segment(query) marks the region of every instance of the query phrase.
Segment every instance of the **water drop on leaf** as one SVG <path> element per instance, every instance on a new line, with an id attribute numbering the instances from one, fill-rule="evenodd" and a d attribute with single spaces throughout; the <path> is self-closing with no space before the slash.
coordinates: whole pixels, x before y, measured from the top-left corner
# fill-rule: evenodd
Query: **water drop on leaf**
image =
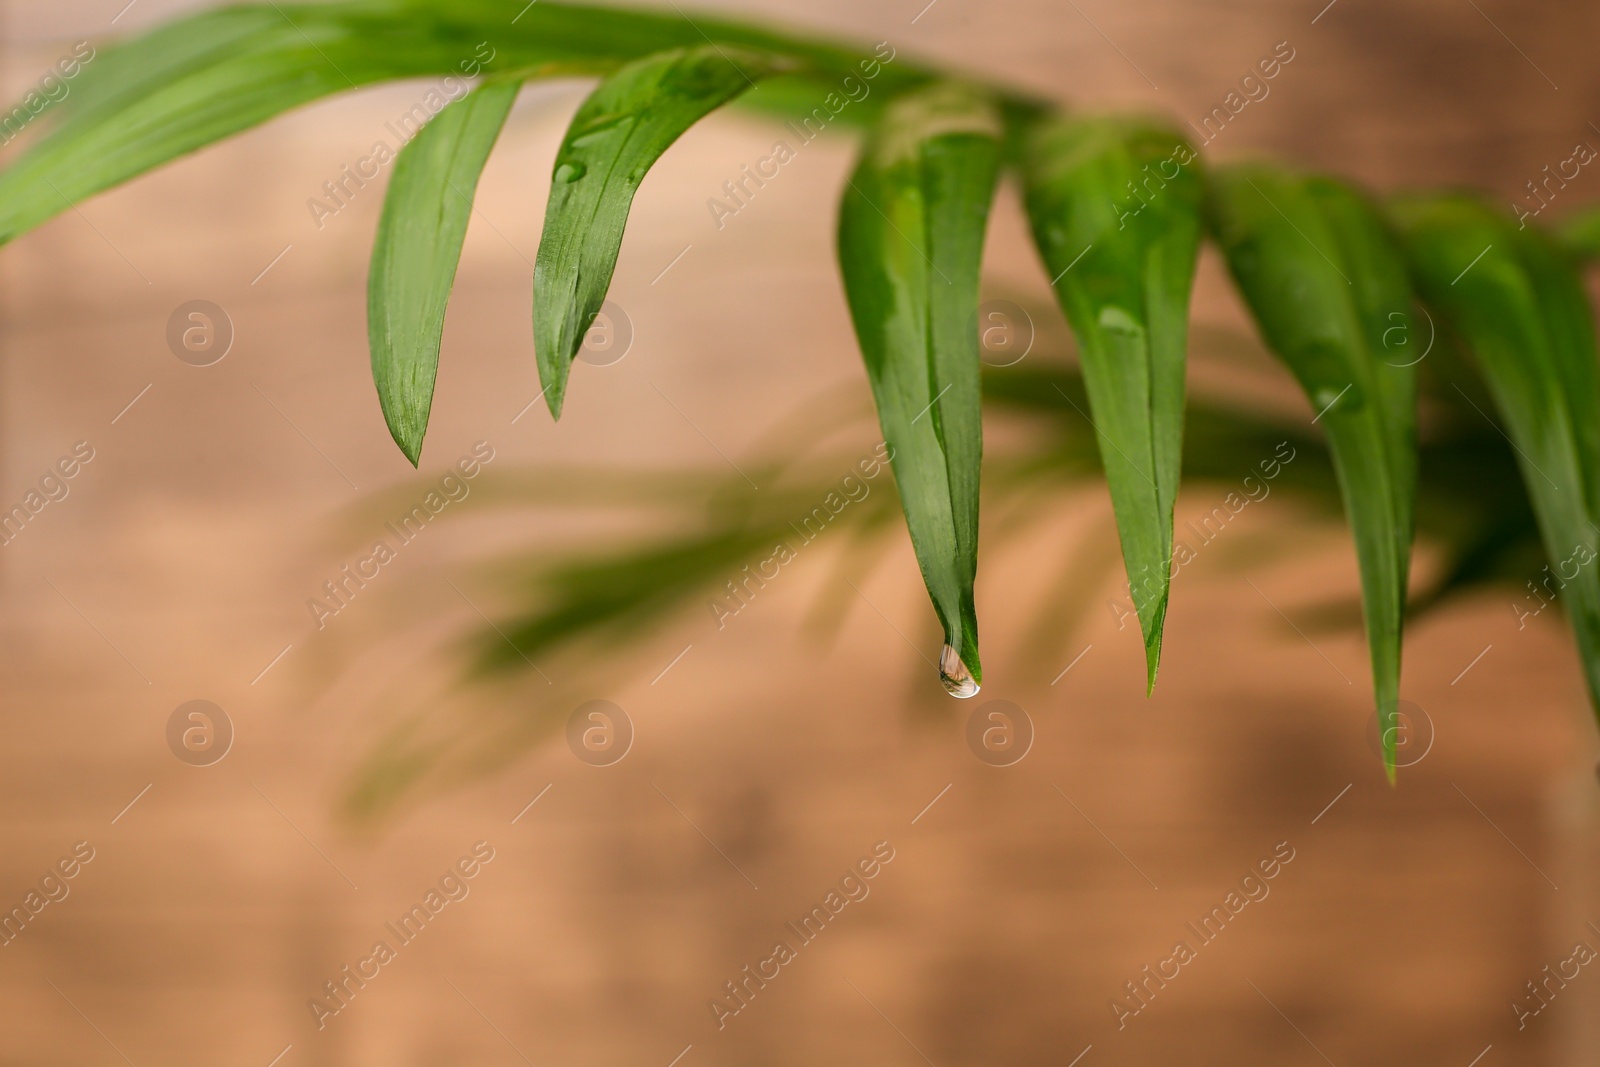
<path id="1" fill-rule="evenodd" d="M 1365 399 L 1364 394 L 1358 385 L 1347 384 L 1343 386 L 1319 386 L 1312 392 L 1312 401 L 1320 413 L 1351 414 L 1363 407 Z"/>
<path id="2" fill-rule="evenodd" d="M 580 162 L 567 161 L 560 164 L 556 169 L 554 176 L 554 180 L 559 183 L 572 183 L 583 177 L 586 172 L 586 165 Z"/>
<path id="3" fill-rule="evenodd" d="M 631 113 L 613 114 L 601 115 L 586 123 L 582 128 L 570 131 L 568 144 L 572 147 L 584 147 L 618 132 L 625 133 L 633 127 L 637 116 Z"/>
<path id="4" fill-rule="evenodd" d="M 1145 333 L 1144 327 L 1137 318 L 1124 308 L 1114 305 L 1106 305 L 1100 309 L 1097 319 L 1099 326 L 1106 331 L 1142 341 Z"/>
<path id="5" fill-rule="evenodd" d="M 939 667 L 942 684 L 949 694 L 959 699 L 968 699 L 978 694 L 980 687 L 954 647 L 945 644 L 941 653 Z"/>

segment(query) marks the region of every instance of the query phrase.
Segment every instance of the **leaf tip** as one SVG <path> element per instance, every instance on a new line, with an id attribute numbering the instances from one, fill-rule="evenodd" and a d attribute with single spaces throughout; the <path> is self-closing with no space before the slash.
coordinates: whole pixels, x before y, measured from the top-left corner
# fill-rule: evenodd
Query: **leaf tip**
<path id="1" fill-rule="evenodd" d="M 1163 587 L 1158 600 L 1149 611 L 1147 619 L 1144 612 L 1140 612 L 1141 631 L 1144 641 L 1147 675 L 1146 697 L 1150 697 L 1153 693 L 1159 667 L 1164 629 L 1164 621 L 1168 602 L 1169 590 Z"/>
<path id="2" fill-rule="evenodd" d="M 378 380 L 380 406 L 385 422 L 396 445 L 414 468 L 419 466 L 420 457 L 427 426 L 427 412 L 425 407 L 420 413 L 406 410 L 404 403 L 394 396 L 386 386 L 386 381 L 380 376 Z"/>
<path id="3" fill-rule="evenodd" d="M 554 383 L 544 393 L 548 409 L 552 416 L 553 421 L 559 421 L 562 413 L 564 402 L 564 388 L 562 383 Z"/>
<path id="4" fill-rule="evenodd" d="M 419 467 L 423 440 L 422 433 L 411 434 L 391 427 L 392 437 L 402 453 L 415 469 Z"/>
<path id="5" fill-rule="evenodd" d="M 1396 727 L 1392 725 L 1384 731 L 1383 758 L 1385 774 L 1389 785 L 1394 788 L 1397 784 L 1398 764 L 1397 755 L 1398 741 L 1396 736 L 1398 731 Z"/>

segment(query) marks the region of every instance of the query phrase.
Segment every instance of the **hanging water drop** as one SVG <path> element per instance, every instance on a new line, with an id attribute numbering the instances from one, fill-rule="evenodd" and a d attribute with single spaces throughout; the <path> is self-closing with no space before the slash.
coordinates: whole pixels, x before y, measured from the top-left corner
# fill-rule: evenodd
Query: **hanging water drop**
<path id="1" fill-rule="evenodd" d="M 954 647 L 947 644 L 942 649 L 939 666 L 942 685 L 949 694 L 959 699 L 968 699 L 978 694 L 980 687 Z"/>

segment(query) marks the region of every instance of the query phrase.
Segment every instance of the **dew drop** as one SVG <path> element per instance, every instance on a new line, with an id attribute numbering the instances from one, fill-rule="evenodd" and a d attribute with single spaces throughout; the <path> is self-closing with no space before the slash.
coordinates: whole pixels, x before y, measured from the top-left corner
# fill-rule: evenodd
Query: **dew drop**
<path id="1" fill-rule="evenodd" d="M 1136 318 L 1124 308 L 1114 305 L 1107 305 L 1101 308 L 1097 318 L 1099 326 L 1106 331 L 1132 338 L 1142 338 L 1145 332 L 1144 328 Z"/>
<path id="2" fill-rule="evenodd" d="M 588 145 L 619 131 L 624 132 L 634 124 L 637 116 L 630 113 L 600 115 L 587 123 L 581 130 L 575 130 L 569 137 L 569 144 L 574 147 L 581 147 Z"/>
<path id="3" fill-rule="evenodd" d="M 1327 385 L 1315 387 L 1312 391 L 1312 401 L 1319 414 L 1318 418 L 1330 412 L 1345 414 L 1353 413 L 1364 407 L 1364 394 L 1360 387 L 1350 382 L 1340 386 Z"/>
<path id="4" fill-rule="evenodd" d="M 562 183 L 572 183 L 583 177 L 586 172 L 586 165 L 580 162 L 567 161 L 560 164 L 556 169 L 554 176 L 555 181 Z"/>
<path id="5" fill-rule="evenodd" d="M 954 647 L 945 644 L 941 653 L 939 667 L 942 684 L 949 694 L 959 699 L 968 699 L 978 694 L 980 687 Z"/>

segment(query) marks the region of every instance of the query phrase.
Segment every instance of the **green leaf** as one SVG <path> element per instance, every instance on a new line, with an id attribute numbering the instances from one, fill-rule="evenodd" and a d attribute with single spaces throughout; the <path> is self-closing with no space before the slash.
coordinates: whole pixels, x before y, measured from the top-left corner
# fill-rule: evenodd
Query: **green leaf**
<path id="1" fill-rule="evenodd" d="M 1181 466 L 1188 305 L 1198 254 L 1203 193 L 1194 150 L 1179 136 L 1155 124 L 1124 118 L 1091 119 L 1054 116 L 1037 122 L 1024 131 L 1019 157 L 1034 238 L 1060 303 L 1077 338 L 1092 416 L 1113 504 L 1131 595 L 1139 617 L 1146 651 L 1147 689 L 1154 686 L 1168 598 L 1173 548 L 1173 513 Z"/>
<path id="2" fill-rule="evenodd" d="M 945 634 L 946 651 L 939 666 L 947 688 L 957 696 L 974 696 L 981 681 L 974 600 L 981 452 L 980 354 L 977 325 L 980 268 L 987 220 L 998 180 L 1002 126 L 986 98 L 965 86 L 939 85 L 895 101 L 867 146 L 843 196 L 839 227 L 839 256 L 850 309 L 872 387 L 916 557 Z"/>
<path id="3" fill-rule="evenodd" d="M 307 102 L 350 87 L 359 74 L 363 83 L 422 71 L 397 60 L 393 66 L 370 54 L 337 21 L 302 12 L 299 25 L 248 10 L 233 17 L 213 17 L 165 28 L 106 53 L 83 69 L 79 107 L 67 96 L 66 122 L 0 175 L 0 242 L 9 240 L 93 194 L 115 186 L 154 167 Z"/>
<path id="4" fill-rule="evenodd" d="M 124 43 L 102 48 L 67 84 L 68 94 L 34 120 L 50 133 L 0 175 L 0 245 L 82 201 L 151 169 L 303 105 L 341 92 L 401 78 L 436 78 L 435 85 L 417 87 L 416 104 L 436 113 L 473 76 L 534 78 L 601 75 L 666 48 L 700 46 L 712 40 L 730 51 L 737 47 L 796 56 L 805 64 L 762 104 L 793 117 L 820 116 L 820 124 L 858 125 L 875 114 L 881 100 L 931 77 L 885 41 L 872 50 L 765 30 L 722 19 L 539 0 L 508 17 L 503 0 L 350 0 L 331 3 L 279 3 L 240 5 L 178 19 Z M 1038 103 L 1013 93 L 1006 105 L 1024 112 Z M 848 108 L 822 107 L 849 94 Z"/>
<path id="5" fill-rule="evenodd" d="M 369 277 L 368 322 L 373 377 L 390 434 L 414 466 L 418 462 L 431 407 L 447 304 L 470 218 L 478 179 L 521 87 L 518 82 L 488 84 L 446 108 L 405 146 L 395 163 L 378 228 Z"/>
<path id="6" fill-rule="evenodd" d="M 1329 441 L 1344 507 L 1354 534 L 1386 773 L 1394 779 L 1402 633 L 1415 511 L 1417 456 L 1417 391 L 1415 361 L 1424 344 L 1412 322 L 1413 299 L 1402 252 L 1375 207 L 1363 195 L 1331 179 L 1295 176 L 1267 166 L 1240 166 L 1212 173 L 1210 208 L 1212 226 L 1232 274 L 1271 349 L 1287 364 L 1304 390 Z"/>
<path id="7" fill-rule="evenodd" d="M 787 68 L 786 61 L 772 56 L 709 44 L 655 54 L 628 65 L 603 81 L 580 106 L 558 151 L 534 276 L 534 338 L 540 376 L 551 414 L 559 419 L 570 367 L 605 299 L 616 265 L 630 206 L 644 177 L 663 153 L 697 121 L 751 88 L 756 80 Z"/>
<path id="8" fill-rule="evenodd" d="M 1533 228 L 1518 229 L 1510 218 L 1465 195 L 1438 195 L 1404 198 L 1394 205 L 1417 286 L 1424 299 L 1463 340 L 1475 358 L 1516 453 L 1550 565 L 1544 574 L 1529 575 L 1529 588 L 1539 582 L 1539 602 L 1558 599 L 1572 622 L 1592 700 L 1600 713 L 1600 564 L 1595 561 L 1599 533 L 1595 525 L 1600 497 L 1600 394 L 1594 325 L 1577 264 L 1553 239 Z"/>
<path id="9" fill-rule="evenodd" d="M 504 48 L 491 44 L 505 33 L 498 20 L 485 28 L 451 22 L 413 2 L 378 1 L 340 4 L 283 4 L 229 8 L 180 20 L 98 53 L 68 85 L 56 128 L 0 175 L 0 244 L 79 202 L 176 158 L 325 96 L 390 80 L 430 76 L 440 80 L 417 87 L 413 105 L 395 119 L 399 140 L 387 145 L 395 152 L 413 131 L 467 88 L 469 75 L 536 69 L 540 75 L 597 71 L 614 64 L 608 43 L 593 40 L 563 23 L 546 40 L 515 38 Z M 591 32 L 598 38 L 604 28 L 599 19 Z M 524 24 L 548 20 L 531 14 Z"/>

